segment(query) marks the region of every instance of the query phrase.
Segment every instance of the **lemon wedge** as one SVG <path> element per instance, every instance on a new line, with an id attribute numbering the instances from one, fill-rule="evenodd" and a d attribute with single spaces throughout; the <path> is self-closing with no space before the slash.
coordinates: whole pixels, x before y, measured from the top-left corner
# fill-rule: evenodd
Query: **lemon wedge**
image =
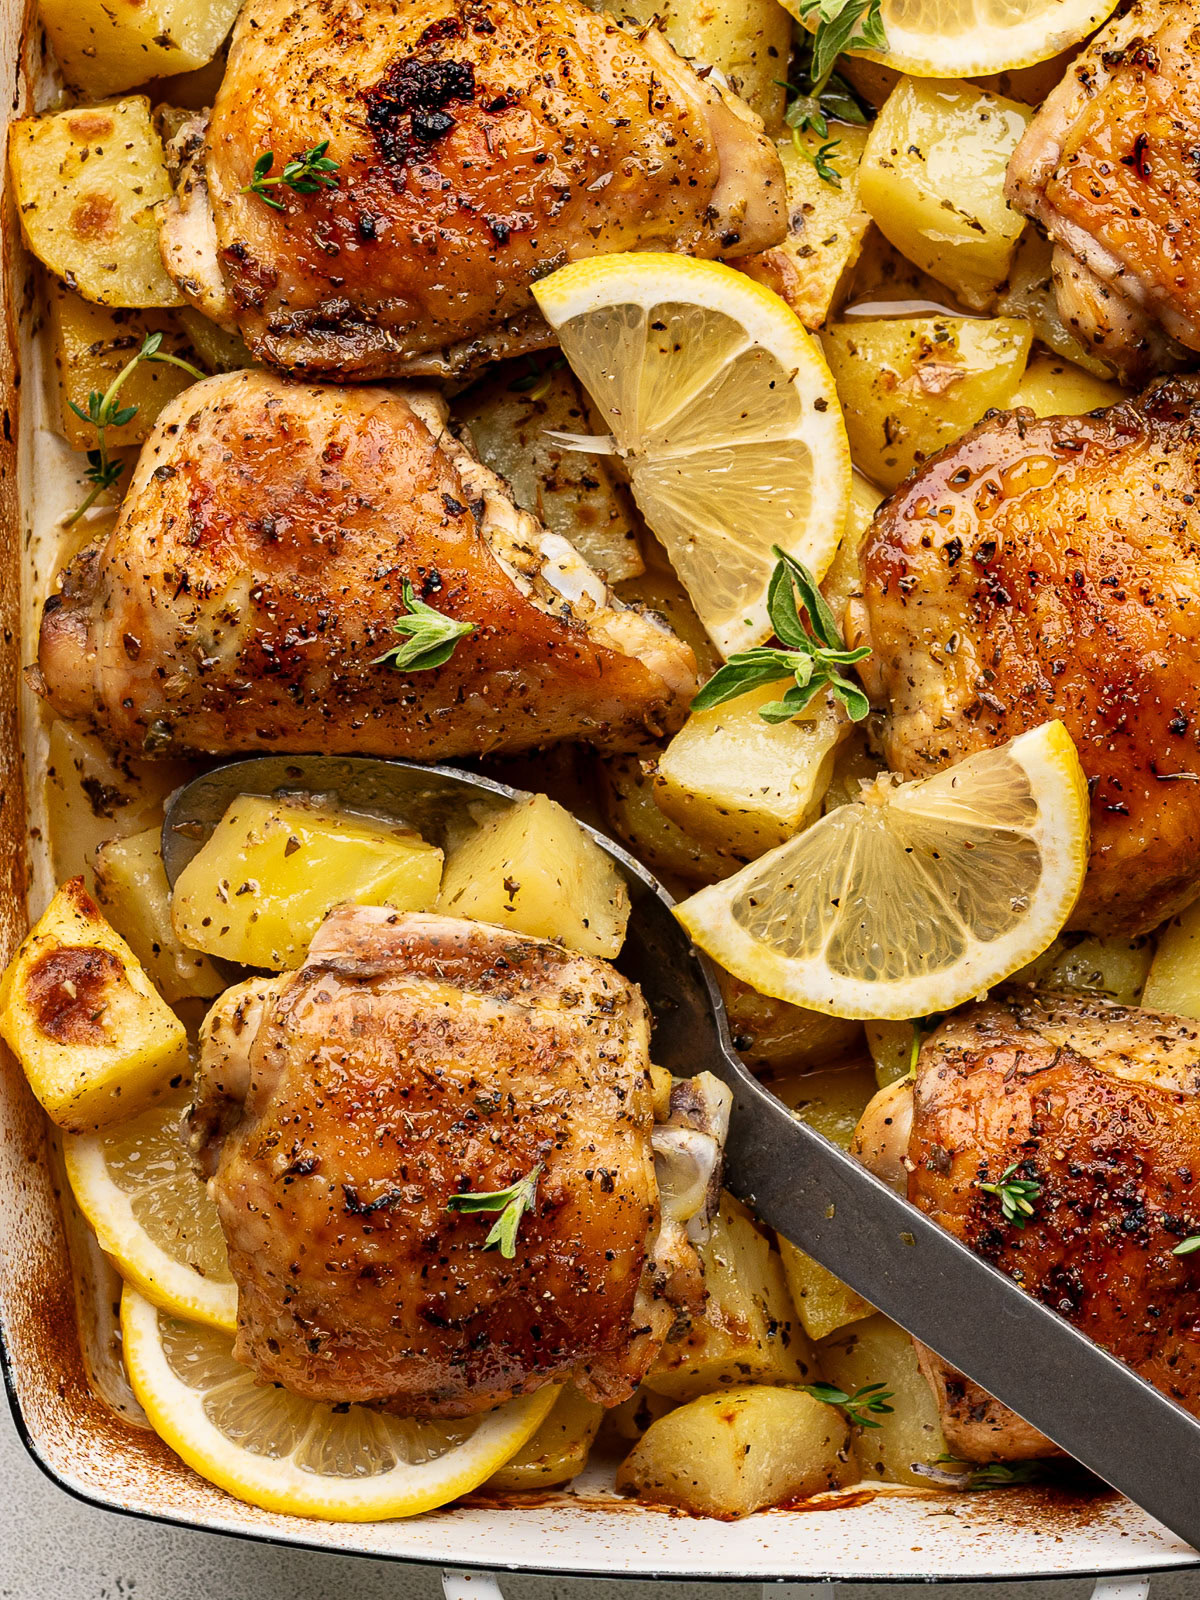
<path id="1" fill-rule="evenodd" d="M 563 353 L 612 431 L 609 437 L 554 436 L 567 445 L 621 457 L 646 522 L 664 546 L 705 627 L 723 656 L 762 642 L 773 633 L 765 605 L 776 543 L 796 555 L 820 580 L 834 559 L 851 495 L 849 447 L 833 380 L 817 345 L 781 298 L 729 266 L 670 254 L 640 252 L 591 258 L 559 269 L 533 288 L 539 307 L 558 336 Z"/>
<path id="2" fill-rule="evenodd" d="M 552 1407 L 559 1390 L 553 1384 L 472 1418 L 422 1421 L 387 1415 L 360 1405 L 336 1406 L 302 1399 L 277 1386 L 259 1384 L 250 1369 L 234 1360 L 229 1335 L 167 1314 L 126 1283 L 121 1302 L 122 1345 L 131 1386 L 156 1431 L 194 1471 L 232 1495 L 262 1509 L 332 1521 L 367 1521 L 414 1515 L 438 1507 L 480 1485 L 525 1445 Z"/>
<path id="3" fill-rule="evenodd" d="M 163 1309 L 232 1333 L 236 1328 L 237 1294 L 216 1209 L 190 1163 L 181 1135 L 181 1119 L 187 1098 L 176 1096 L 126 1121 L 89 1135 L 64 1135 L 64 1163 L 76 1202 L 125 1280 Z"/>
<path id="4" fill-rule="evenodd" d="M 853 51 L 902 72 L 922 78 L 974 77 L 1021 68 L 1045 61 L 1079 43 L 1100 26 L 1116 8 L 1117 0 L 881 0 L 881 17 L 889 47 L 884 52 L 854 47 Z M 815 13 L 803 18 L 800 0 L 782 0 L 787 10 L 810 27 L 815 26 Z"/>
<path id="5" fill-rule="evenodd" d="M 1070 914 L 1083 883 L 1090 848 L 1086 780 L 1070 737 L 1061 722 L 1049 722 L 994 750 L 982 751 L 923 781 L 900 783 L 888 774 L 865 787 L 859 799 L 830 811 L 820 821 L 724 881 L 700 891 L 675 907 L 677 916 L 700 949 L 757 991 L 828 1014 L 855 1019 L 905 1019 L 952 1009 L 1018 970 L 1052 943 Z"/>

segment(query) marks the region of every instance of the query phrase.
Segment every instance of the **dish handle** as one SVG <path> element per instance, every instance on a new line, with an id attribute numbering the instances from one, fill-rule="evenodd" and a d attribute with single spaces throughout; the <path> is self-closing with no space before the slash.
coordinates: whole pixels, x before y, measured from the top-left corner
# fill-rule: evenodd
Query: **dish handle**
<path id="1" fill-rule="evenodd" d="M 441 1575 L 445 1600 L 504 1600 L 497 1578 L 488 1573 L 446 1569 Z M 1098 1578 L 1092 1592 L 1091 1600 L 1148 1600 L 1150 1585 L 1149 1576 L 1133 1576 L 1121 1578 Z M 837 1585 L 833 1583 L 783 1583 L 762 1584 L 763 1600 L 834 1600 Z"/>

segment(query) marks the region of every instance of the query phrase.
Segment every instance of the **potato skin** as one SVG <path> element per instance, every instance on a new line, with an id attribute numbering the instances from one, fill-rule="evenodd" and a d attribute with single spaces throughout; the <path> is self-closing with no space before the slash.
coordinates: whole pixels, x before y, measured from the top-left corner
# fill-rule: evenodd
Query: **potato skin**
<path id="1" fill-rule="evenodd" d="M 732 1520 L 762 1508 L 836 1489 L 858 1476 L 850 1428 L 841 1412 L 798 1389 L 747 1386 L 698 1398 L 654 1422 L 617 1471 L 616 1487 L 660 1504 L 677 1506 L 694 1514 Z"/>

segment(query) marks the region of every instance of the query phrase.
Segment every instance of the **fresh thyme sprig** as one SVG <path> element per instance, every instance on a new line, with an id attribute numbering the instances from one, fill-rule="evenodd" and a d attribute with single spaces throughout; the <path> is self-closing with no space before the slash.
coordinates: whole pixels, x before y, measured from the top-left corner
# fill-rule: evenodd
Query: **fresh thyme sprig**
<path id="1" fill-rule="evenodd" d="M 798 81 L 783 84 L 791 96 L 785 114 L 785 124 L 792 129 L 793 145 L 798 155 L 813 165 L 822 180 L 837 188 L 842 187 L 842 177 L 834 164 L 834 153 L 841 145 L 841 140 L 829 138 L 829 119 L 865 126 L 868 118 L 864 105 L 846 80 L 833 71 L 837 52 L 829 56 L 824 46 L 827 28 L 836 24 L 819 22 L 816 36 L 806 35 L 799 47 L 793 66 Z M 814 152 L 802 135 L 811 131 L 824 143 Z M 866 28 L 872 28 L 869 15 Z"/>
<path id="2" fill-rule="evenodd" d="M 402 641 L 374 659 L 371 665 L 387 665 L 397 670 L 416 671 L 439 667 L 449 660 L 459 640 L 475 631 L 473 623 L 450 618 L 417 598 L 411 583 L 406 577 L 401 581 L 402 599 L 408 613 L 396 618 L 392 625 L 394 631 L 403 636 Z"/>
<path id="3" fill-rule="evenodd" d="M 124 462 L 110 459 L 108 451 L 107 428 L 124 426 L 138 413 L 137 405 L 118 407 L 117 402 L 122 387 L 137 367 L 144 361 L 174 365 L 202 382 L 206 375 L 186 360 L 161 350 L 164 334 L 160 331 L 146 336 L 140 348 L 119 372 L 106 391 L 90 391 L 86 410 L 72 400 L 68 402 L 72 411 L 83 421 L 97 429 L 97 447 L 87 452 L 88 466 L 84 477 L 93 486 L 80 506 L 66 519 L 66 526 L 72 525 L 88 510 L 100 494 L 115 485 L 124 471 Z"/>
<path id="4" fill-rule="evenodd" d="M 339 186 L 338 162 L 326 155 L 330 141 L 326 139 L 289 161 L 277 176 L 269 176 L 274 163 L 274 152 L 268 149 L 256 158 L 251 182 L 242 188 L 241 193 L 252 192 L 274 209 L 285 210 L 284 204 L 265 192 L 269 186 L 284 184 L 300 195 L 316 193 L 320 187 L 335 188 Z"/>
<path id="5" fill-rule="evenodd" d="M 983 1191 L 999 1198 L 1004 1221 L 1021 1229 L 1025 1228 L 1027 1220 L 1035 1214 L 1034 1203 L 1042 1192 L 1042 1186 L 1035 1178 L 1015 1178 L 1019 1163 L 1014 1163 L 1007 1168 L 998 1183 L 980 1182 L 979 1187 Z"/>
<path id="6" fill-rule="evenodd" d="M 961 1469 L 961 1479 L 952 1486 L 967 1490 L 977 1490 L 994 1487 L 1009 1487 L 1039 1482 L 1047 1476 L 1048 1463 L 1038 1460 L 1010 1464 L 1004 1463 L 972 1464 L 949 1455 L 937 1457 L 937 1464 L 949 1469 L 956 1468 Z"/>
<path id="7" fill-rule="evenodd" d="M 760 646 L 735 654 L 707 681 L 691 704 L 694 711 L 710 708 L 791 674 L 795 681 L 782 698 L 759 707 L 759 717 L 775 725 L 799 715 L 816 695 L 829 688 L 854 722 L 867 717 L 871 704 L 860 687 L 841 674 L 841 668 L 855 664 L 870 654 L 869 646 L 847 651 L 839 634 L 834 617 L 806 566 L 776 546 L 771 549 L 778 562 L 768 588 L 767 610 L 780 646 Z M 808 626 L 801 620 L 800 607 L 807 613 Z"/>
<path id="8" fill-rule="evenodd" d="M 824 1383 L 810 1385 L 800 1385 L 803 1390 L 822 1402 L 836 1406 L 843 1410 L 850 1421 L 864 1428 L 879 1428 L 882 1424 L 872 1419 L 871 1413 L 881 1414 L 892 1413 L 894 1408 L 885 1402 L 894 1397 L 894 1392 L 886 1390 L 882 1382 L 865 1386 L 850 1394 L 834 1386 Z"/>
<path id="9" fill-rule="evenodd" d="M 538 1162 L 528 1174 L 504 1190 L 487 1192 L 468 1192 L 450 1196 L 446 1209 L 463 1213 L 501 1212 L 484 1241 L 483 1249 L 499 1248 L 502 1258 L 511 1259 L 515 1258 L 517 1233 L 524 1213 L 535 1203 L 537 1184 L 545 1164 Z"/>
<path id="10" fill-rule="evenodd" d="M 1186 1256 L 1200 1249 L 1200 1235 L 1195 1235 L 1185 1239 L 1171 1250 L 1174 1256 Z"/>

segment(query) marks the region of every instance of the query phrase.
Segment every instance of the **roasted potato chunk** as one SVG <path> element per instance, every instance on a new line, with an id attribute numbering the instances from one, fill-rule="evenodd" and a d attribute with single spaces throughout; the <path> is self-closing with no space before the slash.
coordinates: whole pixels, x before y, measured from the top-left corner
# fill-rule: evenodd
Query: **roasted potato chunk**
<path id="1" fill-rule="evenodd" d="M 969 429 L 992 407 L 1006 406 L 1025 369 L 1032 338 L 1030 324 L 1010 319 L 989 320 L 941 317 L 856 320 L 827 328 L 822 340 L 843 408 L 855 465 L 883 488 L 893 490 L 916 466 Z"/>
<path id="2" fill-rule="evenodd" d="M 872 1315 L 875 1308 L 807 1253 L 780 1235 L 778 1242 L 786 1279 L 791 1297 L 808 1337 L 815 1342 L 821 1340 L 842 1328 Z"/>
<path id="3" fill-rule="evenodd" d="M 864 1477 L 917 1487 L 929 1487 L 930 1479 L 916 1468 L 934 1465 L 948 1453 L 933 1392 L 919 1370 L 915 1349 L 908 1333 L 879 1313 L 823 1342 L 819 1353 L 824 1378 L 849 1395 L 880 1381 L 891 1395 L 892 1412 L 871 1415 L 878 1426 L 859 1430 L 858 1451 Z"/>
<path id="4" fill-rule="evenodd" d="M 100 98 L 146 83 L 147 79 L 185 74 L 209 62 L 215 56 L 238 14 L 239 0 L 208 0 L 203 6 L 189 0 L 39 0 L 39 14 L 67 82 L 86 96 Z"/>
<path id="5" fill-rule="evenodd" d="M 1158 934 L 1157 945 L 1139 1001 L 1145 1008 L 1200 1019 L 1200 901 L 1196 901 L 1165 924 Z"/>
<path id="6" fill-rule="evenodd" d="M 573 1385 L 566 1384 L 548 1415 L 525 1446 L 487 1481 L 487 1487 L 503 1491 L 535 1490 L 567 1483 L 585 1467 L 591 1446 L 604 1415 L 604 1409 L 595 1402 L 585 1399 Z"/>
<path id="7" fill-rule="evenodd" d="M 1022 235 L 1005 284 L 1000 288 L 996 309 L 1002 314 L 1025 320 L 1032 325 L 1035 337 L 1057 355 L 1101 379 L 1111 380 L 1115 369 L 1075 337 L 1059 313 L 1052 269 L 1053 246 L 1031 227 Z"/>
<path id="8" fill-rule="evenodd" d="M 789 1297 L 779 1255 L 744 1205 L 725 1194 L 707 1240 L 701 1249 L 708 1298 L 703 1318 L 695 1319 L 684 1337 L 666 1344 L 645 1380 L 645 1388 L 678 1401 L 750 1381 L 793 1384 L 810 1380 L 815 1374 L 812 1353 Z"/>
<path id="9" fill-rule="evenodd" d="M 95 859 L 95 897 L 113 927 L 126 939 L 161 995 L 172 1005 L 189 998 L 212 998 L 227 985 L 205 955 L 185 948 L 176 935 L 171 921 L 171 893 L 161 856 L 161 830 L 157 827 L 123 838 L 113 838 L 98 848 Z"/>
<path id="10" fill-rule="evenodd" d="M 170 312 L 111 309 L 83 299 L 56 280 L 49 281 L 50 327 L 58 385 L 62 434 L 74 450 L 90 450 L 96 446 L 96 427 L 80 418 L 72 405 L 87 413 L 89 393 L 104 393 L 151 333 L 163 334 L 162 351 L 194 363 L 198 356 Z M 121 409 L 133 407 L 136 413 L 128 422 L 106 428 L 110 450 L 144 443 L 164 406 L 195 380 L 179 367 L 163 362 L 141 361 L 125 380 L 120 391 Z"/>
<path id="11" fill-rule="evenodd" d="M 40 261 L 87 300 L 114 307 L 149 308 L 179 306 L 183 299 L 161 263 L 155 207 L 171 193 L 160 140 L 151 122 L 149 100 L 142 95 L 101 106 L 80 108 L 14 122 L 9 133 L 9 160 L 15 198 L 27 245 Z"/>
<path id="12" fill-rule="evenodd" d="M 765 1507 L 813 1496 L 856 1480 L 857 1472 L 849 1427 L 842 1413 L 800 1390 L 745 1386 L 720 1394 L 707 1395 L 682 1406 L 652 1424 L 617 1471 L 617 1487 L 657 1503 L 678 1506 L 696 1515 L 733 1519 Z"/>
<path id="13" fill-rule="evenodd" d="M 785 300 L 808 329 L 816 329 L 826 321 L 845 276 L 859 256 L 871 219 L 859 201 L 858 169 L 867 139 L 867 129 L 839 122 L 830 126 L 830 137 L 838 142 L 828 158 L 839 178 L 838 187 L 820 176 L 813 159 L 825 141 L 809 130 L 776 141 L 787 181 L 788 236 L 780 245 L 737 263 L 741 270 L 771 288 Z"/>
<path id="14" fill-rule="evenodd" d="M 966 306 L 987 310 L 1008 274 L 1025 219 L 1010 209 L 1003 194 L 1007 163 L 1029 120 L 1029 108 L 961 82 L 903 79 L 891 94 L 872 127 L 859 171 L 859 194 L 863 205 L 889 240 L 912 262 L 952 289 Z"/>
<path id="15" fill-rule="evenodd" d="M 777 0 L 603 0 L 605 9 L 648 25 L 659 18 L 675 51 L 699 67 L 716 67 L 725 75 L 734 91 L 756 111 L 773 132 L 781 125 L 785 106 L 787 69 L 791 40 L 791 20 Z"/>
<path id="16" fill-rule="evenodd" d="M 517 504 L 534 513 L 549 530 L 567 539 L 611 584 L 640 575 L 644 569 L 632 502 L 604 459 L 572 451 L 548 436 L 548 429 L 577 434 L 591 432 L 587 404 L 577 380 L 561 360 L 530 361 L 506 366 L 499 375 L 474 386 L 454 404 L 455 417 L 466 425 L 483 461 L 507 480 Z"/>
<path id="17" fill-rule="evenodd" d="M 686 832 L 719 853 L 750 861 L 789 838 L 815 817 L 832 769 L 834 751 L 850 725 L 831 695 L 818 695 L 801 716 L 773 726 L 759 716 L 759 707 L 781 698 L 790 680 L 753 690 L 721 705 L 693 712 L 658 759 L 653 794 L 661 809 Z"/>
<path id="18" fill-rule="evenodd" d="M 600 760 L 597 765 L 605 817 L 612 832 L 653 872 L 666 879 L 682 880 L 686 884 L 708 884 L 739 869 L 738 860 L 722 855 L 691 837 L 662 811 L 655 800 L 653 766 L 632 755 Z"/>
<path id="19" fill-rule="evenodd" d="M 106 922 L 79 876 L 64 884 L 14 957 L 0 983 L 0 1032 L 17 1058 L 37 1098 L 56 1125 L 79 1134 L 127 1116 L 178 1084 L 189 1069 L 186 1030 L 153 988 L 132 949 Z"/>
<path id="20" fill-rule="evenodd" d="M 1030 361 L 1021 380 L 1007 402 L 1010 408 L 1028 406 L 1038 417 L 1082 414 L 1117 403 L 1127 393 L 1120 386 L 1097 376 L 1061 356 L 1040 355 Z"/>
<path id="21" fill-rule="evenodd" d="M 240 336 L 227 331 L 191 307 L 182 307 L 176 315 L 201 363 L 212 373 L 238 371 L 255 364 L 249 350 Z"/>
<path id="22" fill-rule="evenodd" d="M 537 937 L 560 940 L 569 947 L 591 956 L 614 958 L 621 949 L 630 912 L 628 891 L 612 860 L 567 811 L 544 795 L 533 795 L 485 823 L 448 855 L 438 906 L 447 914 L 495 924 Z"/>
<path id="23" fill-rule="evenodd" d="M 276 971 L 301 966 L 314 933 L 329 910 L 341 903 L 388 905 L 403 911 L 428 911 L 436 904 L 443 860 L 441 850 L 396 824 L 312 804 L 245 795 L 232 803 L 209 839 L 176 878 L 170 913 L 176 936 L 184 946 L 246 965 Z"/>
<path id="24" fill-rule="evenodd" d="M 852 474 L 850 503 L 844 534 L 820 588 L 840 628 L 844 630 L 843 621 L 850 599 L 862 596 L 861 552 L 867 532 L 884 497 L 879 489 L 857 471 Z"/>
<path id="25" fill-rule="evenodd" d="M 778 1077 L 792 1082 L 796 1073 L 807 1073 L 847 1054 L 861 1039 L 861 1024 L 832 1017 L 760 993 L 742 980 L 718 967 L 717 972 L 733 1043 L 749 1067 L 773 1088 Z"/>
<path id="26" fill-rule="evenodd" d="M 140 761 L 114 756 L 92 735 L 65 721 L 56 720 L 50 730 L 48 759 L 44 781 L 52 869 L 57 882 L 82 874 L 89 886 L 93 883 L 95 853 L 99 846 L 111 838 L 128 836 L 161 824 L 164 799 L 189 778 L 193 769 L 180 761 Z"/>
<path id="27" fill-rule="evenodd" d="M 1094 995 L 1130 1006 L 1138 1005 L 1156 950 L 1150 936 L 1129 937 L 1121 935 L 1103 936 L 1068 933 L 1055 940 L 1043 954 L 1013 976 L 1012 982 L 1037 984 L 1041 988 Z"/>

